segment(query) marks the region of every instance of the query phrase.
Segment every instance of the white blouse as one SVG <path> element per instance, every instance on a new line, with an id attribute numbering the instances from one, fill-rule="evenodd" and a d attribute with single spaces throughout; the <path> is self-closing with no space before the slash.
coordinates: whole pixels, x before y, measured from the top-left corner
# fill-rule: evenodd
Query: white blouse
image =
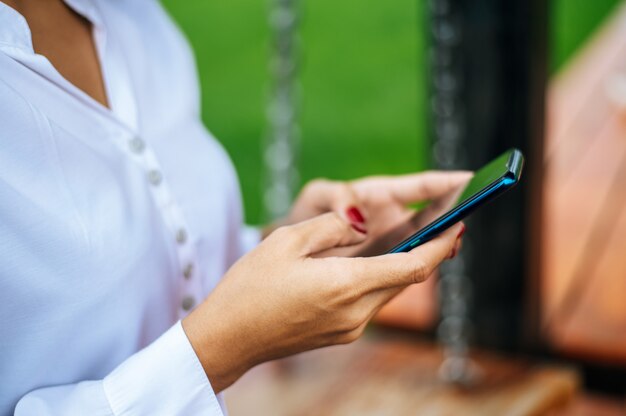
<path id="1" fill-rule="evenodd" d="M 243 228 L 237 176 L 223 149 L 200 122 L 198 85 L 193 58 L 185 40 L 155 0 L 66 0 L 68 5 L 91 21 L 111 110 L 105 108 L 64 79 L 43 56 L 34 54 L 29 27 L 22 15 L 0 2 L 0 415 L 222 415 L 221 406 L 181 326 L 179 320 L 205 298 L 233 262 L 258 240 L 258 233 Z"/>

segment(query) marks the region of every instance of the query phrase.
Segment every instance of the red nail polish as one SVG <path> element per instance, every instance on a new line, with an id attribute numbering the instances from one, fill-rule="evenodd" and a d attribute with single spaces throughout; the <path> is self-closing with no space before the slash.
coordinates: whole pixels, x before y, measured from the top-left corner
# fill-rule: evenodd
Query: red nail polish
<path id="1" fill-rule="evenodd" d="M 461 238 L 464 234 L 466 230 L 466 227 L 464 223 L 461 224 L 462 227 L 457 237 L 457 239 Z"/>
<path id="2" fill-rule="evenodd" d="M 359 232 L 363 234 L 367 234 L 367 232 L 365 228 L 357 223 L 351 223 L 352 228 Z"/>
<path id="3" fill-rule="evenodd" d="M 365 223 L 365 218 L 357 207 L 352 206 L 346 210 L 347 217 L 349 218 L 351 222 L 358 223 Z"/>

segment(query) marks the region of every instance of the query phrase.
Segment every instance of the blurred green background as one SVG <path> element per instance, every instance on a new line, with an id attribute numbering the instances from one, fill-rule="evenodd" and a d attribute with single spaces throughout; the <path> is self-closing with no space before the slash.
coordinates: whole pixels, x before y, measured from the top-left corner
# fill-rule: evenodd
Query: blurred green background
<path id="1" fill-rule="evenodd" d="M 302 138 L 299 168 L 302 174 L 301 182 L 320 176 L 337 179 L 346 179 L 381 173 L 391 174 L 417 171 L 427 168 L 429 163 L 425 100 L 426 0 L 395 0 L 390 2 L 369 0 L 316 0 L 302 3 L 302 39 L 301 64 L 302 107 L 300 111 Z M 204 122 L 228 150 L 236 166 L 241 183 L 248 223 L 260 223 L 263 219 L 261 183 L 263 175 L 261 148 L 266 130 L 265 106 L 269 84 L 268 67 L 269 53 L 268 0 L 186 1 L 164 0 L 163 4 L 186 34 L 196 54 L 202 89 L 202 115 Z M 551 0 L 551 71 L 559 71 L 620 0 Z"/>

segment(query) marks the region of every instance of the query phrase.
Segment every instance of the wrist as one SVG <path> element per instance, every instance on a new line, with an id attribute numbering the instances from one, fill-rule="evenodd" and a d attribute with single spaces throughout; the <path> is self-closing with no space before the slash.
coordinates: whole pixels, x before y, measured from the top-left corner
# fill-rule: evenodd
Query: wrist
<path id="1" fill-rule="evenodd" d="M 247 355 L 241 342 L 235 342 L 228 326 L 218 322 L 214 319 L 205 319 L 200 307 L 183 319 L 182 326 L 210 382 L 214 392 L 218 394 L 232 384 L 246 372 L 253 365 L 248 363 Z"/>

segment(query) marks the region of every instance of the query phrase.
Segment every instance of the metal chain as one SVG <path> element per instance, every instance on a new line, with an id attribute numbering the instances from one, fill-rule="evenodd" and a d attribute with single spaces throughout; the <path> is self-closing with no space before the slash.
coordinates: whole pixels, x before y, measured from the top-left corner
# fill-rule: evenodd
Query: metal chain
<path id="1" fill-rule="evenodd" d="M 464 111 L 461 95 L 463 84 L 461 55 L 458 50 L 461 39 L 461 24 L 452 0 L 431 0 L 429 4 L 431 19 L 431 32 L 432 40 L 430 52 L 431 89 L 430 102 L 434 140 L 433 147 L 433 157 L 437 166 L 443 169 L 456 169 L 466 167 L 462 148 L 466 142 Z M 438 338 L 443 347 L 444 358 L 439 371 L 440 379 L 445 382 L 465 385 L 473 382 L 475 378 L 475 368 L 468 355 L 468 350 L 471 327 L 469 316 L 472 294 L 472 284 L 466 273 L 468 260 L 470 259 L 471 241 L 466 235 L 463 249 L 456 258 L 445 263 L 441 268 L 438 286 L 441 320 L 437 330 Z"/>
<path id="2" fill-rule="evenodd" d="M 272 79 L 272 91 L 268 109 L 269 133 L 265 144 L 266 186 L 264 201 L 266 213 L 272 219 L 287 214 L 299 179 L 296 158 L 299 141 L 299 131 L 297 122 L 298 92 L 297 84 L 298 6 L 298 0 L 273 0 L 271 4 L 270 23 L 273 35 L 274 53 L 270 67 Z M 429 4 L 432 17 L 432 47 L 430 52 L 431 60 L 432 85 L 431 104 L 435 140 L 433 148 L 434 159 L 439 167 L 446 169 L 464 167 L 462 146 L 465 141 L 463 111 L 459 98 L 462 85 L 458 55 L 454 52 L 460 40 L 460 26 L 455 19 L 452 2 L 448 0 L 431 0 Z M 471 299 L 471 281 L 465 274 L 471 243 L 466 236 L 464 240 L 464 248 L 456 259 L 450 261 L 441 268 L 441 276 L 438 289 L 441 308 L 441 320 L 438 330 L 438 337 L 444 348 L 444 360 L 440 368 L 440 377 L 447 382 L 466 384 L 474 380 L 473 365 L 468 356 L 468 349 L 471 325 L 468 315 Z"/>
<path id="3" fill-rule="evenodd" d="M 297 117 L 299 97 L 297 80 L 298 68 L 297 52 L 298 48 L 299 0 L 271 0 L 269 20 L 272 33 L 273 53 L 270 64 L 272 82 L 271 93 L 267 109 L 269 129 L 263 150 L 266 171 L 264 200 L 265 212 L 268 219 L 275 219 L 285 215 L 288 211 L 300 179 L 296 164 L 299 144 L 299 132 Z"/>

